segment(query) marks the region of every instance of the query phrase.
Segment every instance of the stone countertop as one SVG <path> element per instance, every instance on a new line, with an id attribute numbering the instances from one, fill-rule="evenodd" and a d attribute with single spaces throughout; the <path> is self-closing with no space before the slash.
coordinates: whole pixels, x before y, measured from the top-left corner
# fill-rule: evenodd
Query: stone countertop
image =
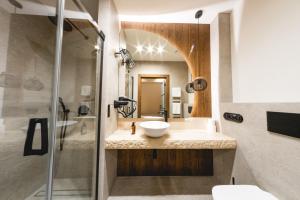
<path id="1" fill-rule="evenodd" d="M 106 138 L 105 143 L 105 148 L 108 149 L 234 149 L 237 147 L 237 143 L 235 139 L 227 136 L 221 133 L 209 133 L 205 131 L 197 129 L 173 130 L 172 129 L 167 132 L 167 134 L 162 137 L 158 138 L 151 138 L 143 134 L 143 130 L 138 128 L 136 134 L 132 135 L 130 130 L 121 129 L 117 130 L 112 134 Z"/>

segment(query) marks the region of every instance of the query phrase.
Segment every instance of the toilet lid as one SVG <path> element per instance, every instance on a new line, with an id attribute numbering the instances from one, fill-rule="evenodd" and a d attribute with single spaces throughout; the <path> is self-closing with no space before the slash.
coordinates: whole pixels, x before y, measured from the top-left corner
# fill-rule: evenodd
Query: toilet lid
<path id="1" fill-rule="evenodd" d="M 271 194 L 262 190 L 256 186 L 252 185 L 219 185 L 221 186 L 217 186 L 213 187 L 212 191 L 212 195 L 214 200 L 279 200 Z"/>

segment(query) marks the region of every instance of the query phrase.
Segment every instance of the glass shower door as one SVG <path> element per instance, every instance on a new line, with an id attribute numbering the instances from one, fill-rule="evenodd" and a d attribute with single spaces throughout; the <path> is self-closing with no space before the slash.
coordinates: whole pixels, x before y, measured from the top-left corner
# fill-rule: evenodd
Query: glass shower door
<path id="1" fill-rule="evenodd" d="M 63 39 L 61 68 L 59 102 L 58 124 L 61 123 L 62 127 L 57 132 L 54 172 L 53 188 L 52 197 L 60 197 L 90 200 L 95 198 L 95 184 L 97 156 L 97 103 L 99 99 L 97 94 L 98 84 L 99 81 L 96 76 L 100 66 L 97 61 L 99 54 L 100 46 L 98 46 L 98 33 L 88 20 L 81 19 L 65 18 L 65 29 Z"/>
<path id="2" fill-rule="evenodd" d="M 56 11 L 56 1 L 51 5 L 45 5 L 39 1 L 1 0 L 0 3 L 0 111 L 0 199 L 3 200 L 45 199 L 45 187 L 47 182 L 48 168 L 48 125 L 49 121 L 52 92 L 52 77 L 53 71 L 55 50 L 56 28 L 51 21 L 49 16 L 54 16 Z"/>
<path id="3" fill-rule="evenodd" d="M 90 15 L 84 12 L 84 7 L 77 8 L 73 1 L 68 1 L 64 10 L 64 0 L 59 0 L 59 7 L 55 1 L 18 0 L 0 0 L 0 7 L 0 156 L 0 200 L 13 200 L 74 199 L 95 199 L 97 195 L 97 178 L 99 146 L 97 145 L 99 125 L 98 110 L 97 103 L 101 100 L 100 85 L 101 72 L 100 67 L 100 53 L 103 44 L 99 32 L 91 22 Z M 66 16 L 61 24 L 57 16 Z M 62 52 L 60 52 L 60 39 L 63 39 Z M 50 126 L 56 127 L 49 131 Z M 61 91 L 57 97 L 57 90 Z"/>

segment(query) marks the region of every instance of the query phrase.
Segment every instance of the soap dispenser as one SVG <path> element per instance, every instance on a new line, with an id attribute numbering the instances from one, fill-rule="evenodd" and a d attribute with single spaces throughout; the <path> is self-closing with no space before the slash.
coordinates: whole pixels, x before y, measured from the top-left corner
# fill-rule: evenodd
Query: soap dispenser
<path id="1" fill-rule="evenodd" d="M 136 131 L 136 127 L 135 122 L 132 122 L 131 129 L 131 134 L 134 135 Z"/>

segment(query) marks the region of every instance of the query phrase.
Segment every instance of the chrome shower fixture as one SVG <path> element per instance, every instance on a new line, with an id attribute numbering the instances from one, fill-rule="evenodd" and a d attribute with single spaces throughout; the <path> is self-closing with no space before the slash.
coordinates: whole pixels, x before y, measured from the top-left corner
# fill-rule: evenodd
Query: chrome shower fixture
<path id="1" fill-rule="evenodd" d="M 65 18 L 63 24 L 63 30 L 67 32 L 69 32 L 73 31 L 73 27 L 75 29 L 87 40 L 89 39 L 89 36 L 84 33 L 79 27 L 68 18 Z M 56 27 L 57 25 L 57 16 L 48 16 L 49 19 L 51 23 L 55 25 Z"/>
<path id="2" fill-rule="evenodd" d="M 16 0 L 8 0 L 8 2 L 17 8 L 22 9 L 23 7 L 23 5 L 19 2 Z"/>
<path id="3" fill-rule="evenodd" d="M 131 69 L 135 67 L 135 63 L 133 59 L 131 59 L 126 62 L 126 66 L 130 69 Z"/>
<path id="4" fill-rule="evenodd" d="M 63 30 L 69 32 L 71 32 L 73 29 L 72 25 L 65 19 L 64 18 L 63 26 Z M 57 26 L 57 20 L 58 20 L 57 16 L 48 16 L 48 18 L 53 25 Z"/>
<path id="5" fill-rule="evenodd" d="M 127 67 L 130 69 L 134 68 L 135 64 L 135 63 L 130 52 L 126 49 L 122 49 L 120 50 L 118 50 L 120 51 L 115 53 L 116 58 L 119 55 L 121 55 L 122 59 L 122 64 L 126 64 L 126 68 Z"/>

